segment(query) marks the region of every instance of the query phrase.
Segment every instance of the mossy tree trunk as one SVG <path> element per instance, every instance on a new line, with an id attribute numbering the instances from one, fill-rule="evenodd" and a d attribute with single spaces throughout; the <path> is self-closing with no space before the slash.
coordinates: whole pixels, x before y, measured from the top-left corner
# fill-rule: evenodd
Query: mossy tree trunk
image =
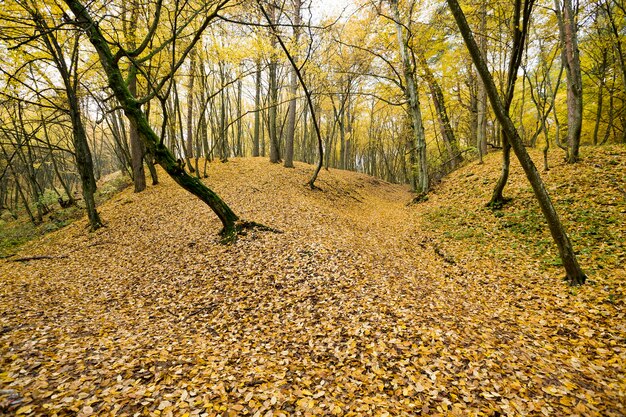
<path id="1" fill-rule="evenodd" d="M 135 193 L 143 192 L 146 188 L 146 179 L 143 161 L 144 159 L 144 148 L 142 145 L 136 125 L 130 119 L 129 128 L 129 133 L 132 169 L 134 188 Z M 136 37 L 139 8 L 137 0 L 133 0 L 130 4 L 124 3 L 124 9 L 130 6 L 130 13 L 127 25 L 125 22 L 123 26 L 124 35 L 127 40 L 129 49 L 134 50 L 136 47 Z M 129 68 L 128 81 L 128 87 L 129 91 L 133 96 L 137 96 L 137 68 L 131 64 Z M 128 11 L 124 10 L 125 18 Z"/>
<path id="2" fill-rule="evenodd" d="M 76 17 L 75 23 L 87 33 L 91 42 L 98 53 L 100 62 L 107 76 L 109 86 L 115 95 L 129 120 L 137 126 L 138 131 L 148 150 L 154 156 L 157 163 L 173 178 L 175 182 L 207 204 L 219 218 L 223 226 L 221 233 L 225 240 L 233 240 L 240 228 L 239 218 L 223 200 L 214 192 L 203 184 L 199 179 L 186 173 L 184 167 L 184 161 L 178 161 L 150 126 L 139 102 L 130 92 L 121 72 L 120 67 L 98 25 L 92 18 L 89 12 L 79 0 L 64 0 Z M 204 27 L 209 24 L 206 18 Z"/>

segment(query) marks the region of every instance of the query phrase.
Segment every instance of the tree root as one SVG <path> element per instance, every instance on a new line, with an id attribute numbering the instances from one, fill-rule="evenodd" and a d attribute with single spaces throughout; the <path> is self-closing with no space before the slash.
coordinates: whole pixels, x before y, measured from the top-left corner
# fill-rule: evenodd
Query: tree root
<path id="1" fill-rule="evenodd" d="M 278 229 L 273 228 L 256 222 L 239 220 L 234 225 L 234 226 L 228 229 L 224 228 L 220 233 L 221 236 L 220 243 L 225 244 L 230 244 L 236 242 L 239 235 L 245 236 L 248 230 L 251 230 L 255 229 L 261 231 L 275 233 L 280 234 L 285 232 Z"/>
<path id="2" fill-rule="evenodd" d="M 486 204 L 486 208 L 487 207 L 493 210 L 500 210 L 508 203 L 512 201 L 512 198 L 504 197 L 494 200 L 493 199 Z"/>
<path id="3" fill-rule="evenodd" d="M 428 193 L 422 192 L 417 195 L 413 198 L 407 203 L 406 202 L 406 207 L 418 204 L 423 202 L 428 201 Z"/>

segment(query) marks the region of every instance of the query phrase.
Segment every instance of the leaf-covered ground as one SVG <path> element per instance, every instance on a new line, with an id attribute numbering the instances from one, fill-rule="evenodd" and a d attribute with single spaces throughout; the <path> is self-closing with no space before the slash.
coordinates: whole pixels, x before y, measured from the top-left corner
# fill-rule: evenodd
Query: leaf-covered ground
<path id="1" fill-rule="evenodd" d="M 599 150 L 583 148 L 583 163 L 573 167 L 561 163 L 559 154 L 552 155 L 553 169 L 544 176 L 592 282 L 575 290 L 565 285 L 554 249 L 519 167 L 515 164 L 507 194 L 515 199 L 501 211 L 484 208 L 499 168 L 499 155 L 490 155 L 485 165 L 470 164 L 449 177 L 425 203 L 406 206 L 411 195 L 403 188 L 362 175 L 340 171 L 322 172 L 319 184 L 324 191 L 311 191 L 304 187 L 312 168 L 302 164 L 290 171 L 261 159 L 237 159 L 212 165 L 208 182 L 241 216 L 282 230 L 281 234 L 253 231 L 230 247 L 218 244 L 219 224 L 207 207 L 163 177 L 163 183 L 137 196 L 127 189 L 100 208 L 107 227 L 95 233 L 86 232 L 83 220 L 25 246 L 17 256 L 0 263 L 0 412 L 9 415 L 158 415 L 162 416 L 405 415 L 495 416 L 499 415 L 622 416 L 626 414 L 625 222 L 626 218 L 626 148 L 615 147 Z M 44 258 L 16 263 L 17 259 L 31 256 Z"/>

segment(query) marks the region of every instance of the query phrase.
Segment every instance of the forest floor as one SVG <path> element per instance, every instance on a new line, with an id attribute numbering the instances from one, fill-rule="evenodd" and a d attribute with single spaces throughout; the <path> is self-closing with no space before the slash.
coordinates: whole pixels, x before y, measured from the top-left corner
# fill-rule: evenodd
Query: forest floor
<path id="1" fill-rule="evenodd" d="M 552 151 L 552 169 L 543 175 L 590 280 L 578 289 L 566 285 L 556 251 L 519 166 L 515 162 L 506 195 L 514 199 L 500 211 L 485 208 L 499 171 L 499 154 L 490 155 L 483 165 L 472 163 L 446 178 L 424 203 L 407 205 L 412 195 L 404 188 L 359 174 L 335 170 L 320 173 L 320 192 L 305 187 L 313 168 L 302 163 L 289 170 L 256 157 L 212 164 L 206 183 L 219 193 L 241 217 L 279 229 L 284 233 L 251 231 L 229 247 L 219 244 L 217 220 L 208 208 L 161 174 L 162 183 L 138 195 L 127 189 L 99 207 L 107 227 L 90 234 L 84 219 L 23 246 L 16 255 L 0 262 L 0 412 L 8 415 L 275 416 L 283 415 L 626 416 L 626 147 L 582 148 L 583 161 L 573 167 L 562 163 L 562 155 Z"/>

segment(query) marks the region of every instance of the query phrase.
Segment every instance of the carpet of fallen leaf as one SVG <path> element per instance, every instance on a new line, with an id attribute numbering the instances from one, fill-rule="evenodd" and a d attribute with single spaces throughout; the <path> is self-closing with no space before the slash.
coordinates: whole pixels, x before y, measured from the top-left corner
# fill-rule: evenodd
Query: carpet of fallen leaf
<path id="1" fill-rule="evenodd" d="M 313 168 L 302 163 L 289 170 L 256 157 L 211 164 L 207 182 L 244 218 L 279 229 L 284 233 L 251 231 L 229 247 L 218 243 L 219 222 L 208 208 L 161 174 L 162 183 L 138 195 L 127 189 L 99 208 L 107 227 L 91 234 L 82 220 L 27 245 L 12 259 L 0 262 L 0 415 L 277 416 L 445 415 L 450 416 L 626 416 L 626 334 L 625 301 L 626 148 L 612 147 L 599 150 L 582 148 L 583 161 L 575 166 L 565 165 L 559 152 L 551 152 L 552 168 L 544 177 L 589 275 L 589 284 L 579 288 L 567 287 L 553 246 L 519 166 L 515 162 L 506 194 L 514 199 L 499 212 L 484 208 L 499 171 L 499 154 L 490 155 L 483 166 L 473 162 L 451 175 L 422 204 L 406 205 L 412 199 L 407 189 L 363 175 L 335 170 L 321 172 L 318 192 L 305 186 Z M 17 263 L 16 259 L 28 255 L 49 257 Z"/>

